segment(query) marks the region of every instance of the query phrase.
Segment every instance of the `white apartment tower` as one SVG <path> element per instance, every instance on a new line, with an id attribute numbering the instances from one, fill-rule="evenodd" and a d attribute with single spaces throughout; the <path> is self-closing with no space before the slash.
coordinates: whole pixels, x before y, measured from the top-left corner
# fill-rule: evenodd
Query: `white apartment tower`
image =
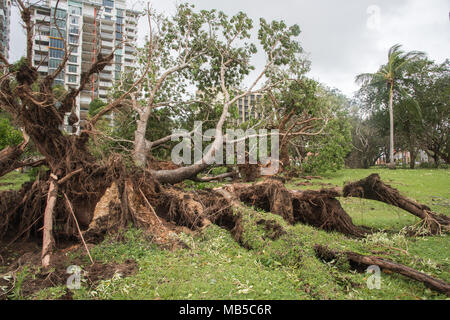
<path id="1" fill-rule="evenodd" d="M 259 94 L 250 94 L 238 99 L 237 103 L 238 111 L 238 124 L 241 124 L 250 120 L 251 119 L 258 119 L 262 116 L 261 111 L 261 100 L 264 95 L 257 93 Z"/>
<path id="2" fill-rule="evenodd" d="M 106 67 L 100 74 L 92 76 L 88 84 L 77 99 L 77 116 L 82 121 L 86 118 L 90 102 L 97 97 L 106 101 L 108 92 L 115 82 L 126 69 L 135 66 L 135 47 L 131 44 L 136 43 L 138 12 L 126 9 L 125 0 L 60 0 L 58 4 L 57 0 L 47 0 L 45 4 L 33 6 L 32 19 L 34 23 L 34 39 L 33 64 L 43 76 L 55 71 L 61 63 L 64 56 L 64 49 L 66 42 L 71 53 L 65 68 L 55 79 L 55 85 L 59 84 L 68 89 L 79 85 L 82 73 L 87 71 L 94 62 L 98 54 L 107 55 L 116 49 L 112 65 Z"/>
<path id="3" fill-rule="evenodd" d="M 10 29 L 11 6 L 11 0 L 0 0 L 0 52 L 8 61 L 9 55 L 9 49 Z"/>

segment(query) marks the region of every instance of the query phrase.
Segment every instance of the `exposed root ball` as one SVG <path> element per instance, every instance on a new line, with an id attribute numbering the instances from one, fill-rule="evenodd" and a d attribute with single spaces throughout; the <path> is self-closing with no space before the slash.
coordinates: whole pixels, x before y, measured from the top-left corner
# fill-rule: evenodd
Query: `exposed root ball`
<path id="1" fill-rule="evenodd" d="M 258 164 L 253 164 L 245 163 L 247 164 L 238 165 L 239 171 L 240 174 L 244 182 L 254 182 L 260 175 L 260 168 Z"/>
<path id="2" fill-rule="evenodd" d="M 279 215 L 285 219 L 288 222 L 292 224 L 295 222 L 293 213 L 292 198 L 290 193 L 280 181 L 270 179 L 263 182 L 257 183 L 252 186 L 240 185 L 233 185 L 239 200 L 247 204 L 263 210 L 269 212 Z"/>
<path id="3" fill-rule="evenodd" d="M 224 195 L 213 190 L 204 190 L 195 192 L 194 198 L 204 206 L 204 214 L 207 219 L 213 223 L 229 231 L 237 242 L 244 247 L 247 248 L 249 247 L 243 242 L 242 237 L 243 232 L 242 215 L 236 210 L 236 206 L 233 205 L 233 201 L 224 197 Z"/>
<path id="4" fill-rule="evenodd" d="M 335 191 L 331 190 L 296 192 L 287 190 L 281 182 L 270 179 L 263 182 L 252 185 L 254 186 L 239 185 L 235 185 L 234 188 L 240 201 L 264 210 L 282 216 L 289 224 L 300 223 L 308 224 L 327 231 L 337 231 L 350 236 L 361 237 L 365 235 L 365 231 L 354 225 L 351 219 L 342 207 L 336 197 L 340 195 Z"/>
<path id="5" fill-rule="evenodd" d="M 351 218 L 342 207 L 340 203 L 335 197 L 338 196 L 337 192 L 329 190 L 323 190 L 319 191 L 308 191 L 293 193 L 293 208 L 295 223 L 301 223 L 308 224 L 327 231 L 337 231 L 350 236 L 358 237 L 362 237 L 366 234 L 364 230 L 354 225 Z"/>
<path id="6" fill-rule="evenodd" d="M 378 174 L 373 174 L 368 177 L 357 182 L 348 184 L 344 188 L 343 193 L 345 197 L 357 197 L 379 201 L 396 206 L 409 212 L 423 220 L 424 226 L 431 234 L 438 234 L 444 231 L 448 231 L 450 226 L 450 218 L 444 215 L 440 215 L 431 211 L 431 209 L 425 205 L 416 202 L 400 194 L 398 190 L 382 182 Z"/>
<path id="7" fill-rule="evenodd" d="M 203 219 L 205 218 L 204 211 L 202 204 L 194 200 L 192 195 L 173 188 L 166 190 L 160 195 L 156 209 L 157 215 L 168 221 L 172 222 L 178 225 L 187 227 L 191 229 L 196 229 L 203 226 Z"/>
<path id="8" fill-rule="evenodd" d="M 48 184 L 44 181 L 37 180 L 33 183 L 29 182 L 24 184 L 19 191 L 7 191 L 0 193 L 0 239 L 9 234 L 18 238 L 27 239 L 31 234 L 36 232 L 42 225 L 43 212 L 46 205 L 46 200 L 45 196 L 48 191 Z M 61 210 L 61 204 L 55 209 L 59 213 Z M 55 215 L 57 220 L 61 220 L 61 214 Z"/>

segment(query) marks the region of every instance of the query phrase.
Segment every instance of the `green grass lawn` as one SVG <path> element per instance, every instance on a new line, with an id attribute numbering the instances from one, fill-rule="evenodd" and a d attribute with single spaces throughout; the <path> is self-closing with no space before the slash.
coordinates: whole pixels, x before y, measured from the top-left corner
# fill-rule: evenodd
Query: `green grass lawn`
<path id="1" fill-rule="evenodd" d="M 244 217 L 244 240 L 253 248 L 249 251 L 240 246 L 227 231 L 212 225 L 194 237 L 186 234 L 177 235 L 191 248 L 171 251 L 161 249 L 147 240 L 147 236 L 140 230 L 131 229 L 125 232 L 125 241 L 118 242 L 108 239 L 92 249 L 94 260 L 108 262 L 122 262 L 127 259 L 135 259 L 140 269 L 132 276 L 124 278 L 117 276 L 101 282 L 96 288 L 75 290 L 74 299 L 446 299 L 446 296 L 430 290 L 422 284 L 399 275 L 381 273 L 381 290 L 370 290 L 367 285 L 368 274 L 352 271 L 346 263 L 339 261 L 333 264 L 323 262 L 315 257 L 313 249 L 314 244 L 322 244 L 338 250 L 349 250 L 364 254 L 379 255 L 428 273 L 450 283 L 450 269 L 449 236 L 417 237 L 408 237 L 400 230 L 418 221 L 412 215 L 395 208 L 372 201 L 356 199 L 339 199 L 356 224 L 377 228 L 381 231 L 361 240 L 350 239 L 339 233 L 329 233 L 301 224 L 293 226 L 287 225 L 281 217 L 250 208 L 245 208 L 242 213 Z M 450 196 L 450 170 L 384 170 L 374 169 L 370 170 L 345 170 L 324 176 L 324 180 L 313 181 L 342 186 L 345 181 L 354 181 L 376 172 L 387 182 L 408 196 L 428 205 L 434 210 L 440 213 L 450 214 L 448 203 Z M 283 226 L 287 233 L 275 241 L 268 239 L 265 228 L 254 223 L 260 219 L 273 219 Z M 63 295 L 63 286 L 45 290 L 30 298 L 53 299 Z M 297 189 L 316 189 L 322 186 L 296 187 L 297 180 L 289 183 L 287 187 Z"/>
<path id="2" fill-rule="evenodd" d="M 30 176 L 26 173 L 21 173 L 17 171 L 13 171 L 0 178 L 0 191 L 9 190 L 18 190 L 24 182 L 28 182 L 30 180 Z"/>
<path id="3" fill-rule="evenodd" d="M 426 169 L 414 170 L 402 169 L 394 170 L 374 168 L 366 170 L 362 169 L 349 169 L 324 175 L 324 180 L 312 180 L 313 186 L 296 186 L 298 180 L 291 181 L 287 186 L 288 188 L 301 190 L 312 189 L 318 190 L 324 187 L 320 183 L 329 183 L 336 186 L 342 186 L 347 182 L 354 182 L 366 177 L 370 174 L 374 173 L 378 173 L 384 182 L 399 190 L 403 194 L 421 203 L 429 206 L 433 211 L 445 214 L 450 215 L 450 170 L 434 170 Z M 355 224 L 382 229 L 397 231 L 409 224 L 413 224 L 419 221 L 419 219 L 401 209 L 382 203 L 376 201 L 354 198 L 341 198 L 340 200 L 344 208 L 352 218 Z"/>

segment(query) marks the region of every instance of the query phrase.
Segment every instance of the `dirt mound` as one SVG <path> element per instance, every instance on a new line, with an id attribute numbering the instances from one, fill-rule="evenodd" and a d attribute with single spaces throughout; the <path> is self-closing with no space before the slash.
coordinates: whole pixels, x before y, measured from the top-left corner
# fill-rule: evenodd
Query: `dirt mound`
<path id="1" fill-rule="evenodd" d="M 257 222 L 258 225 L 262 225 L 264 226 L 266 231 L 268 232 L 267 237 L 272 240 L 276 240 L 287 233 L 284 229 L 279 223 L 274 220 L 268 220 L 262 219 L 258 221 Z"/>
<path id="2" fill-rule="evenodd" d="M 361 228 L 354 225 L 351 218 L 342 207 L 340 202 L 335 198 L 340 195 L 336 192 L 331 190 L 322 190 L 320 191 L 306 191 L 293 193 L 293 208 L 295 223 L 301 223 L 308 224 L 323 230 L 330 231 L 336 231 L 350 236 L 359 237 L 363 237 L 366 232 Z"/>
<path id="3" fill-rule="evenodd" d="M 10 264 L 8 270 L 0 279 L 0 287 L 4 287 L 0 292 L 0 300 L 6 299 L 12 295 L 12 290 L 19 274 L 26 266 L 28 275 L 22 281 L 20 295 L 23 297 L 30 297 L 37 292 L 43 289 L 58 286 L 64 286 L 71 275 L 68 271 L 69 265 L 79 266 L 81 269 L 81 281 L 82 286 L 87 286 L 93 289 L 100 281 L 110 279 L 116 274 L 125 277 L 135 274 L 138 270 L 136 262 L 132 260 L 127 260 L 122 263 L 104 263 L 98 262 L 94 264 L 85 265 L 85 262 L 79 258 L 68 260 L 69 253 L 77 253 L 84 249 L 77 245 L 61 250 L 52 257 L 52 268 L 46 271 L 38 267 L 40 263 L 40 250 L 34 243 L 28 242 L 24 243 L 17 243 L 12 246 L 10 252 L 16 252 L 16 258 L 7 255 L 2 251 L 3 259 Z M 71 299 L 72 293 L 70 289 L 66 288 L 66 294 L 59 299 Z"/>

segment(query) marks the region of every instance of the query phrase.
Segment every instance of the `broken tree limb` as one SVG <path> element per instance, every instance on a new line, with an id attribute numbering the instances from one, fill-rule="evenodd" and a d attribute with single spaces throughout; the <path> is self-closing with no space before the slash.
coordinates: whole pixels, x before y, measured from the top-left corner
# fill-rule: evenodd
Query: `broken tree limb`
<path id="1" fill-rule="evenodd" d="M 409 267 L 384 258 L 373 256 L 367 256 L 348 251 L 346 252 L 339 252 L 331 250 L 324 246 L 316 244 L 314 248 L 317 257 L 328 262 L 336 259 L 340 256 L 344 255 L 349 262 L 357 265 L 367 267 L 372 265 L 376 265 L 385 270 L 400 274 L 409 278 L 423 283 L 431 289 L 450 296 L 450 284 L 446 283 L 446 282 Z"/>
<path id="2" fill-rule="evenodd" d="M 54 241 L 52 232 L 53 220 L 53 213 L 57 198 L 58 190 L 58 185 L 54 179 L 50 179 L 50 184 L 48 193 L 47 198 L 47 204 L 44 213 L 43 239 L 42 252 L 42 266 L 47 269 L 50 265 L 50 260 L 53 248 Z"/>
<path id="3" fill-rule="evenodd" d="M 59 183 L 57 184 L 61 185 L 77 174 L 81 173 L 83 170 L 83 168 L 79 168 L 81 169 L 78 169 L 68 174 L 57 182 Z"/>
<path id="4" fill-rule="evenodd" d="M 13 147 L 9 146 L 4 149 L 0 151 L 0 177 L 20 167 L 22 163 L 19 159 L 21 155 L 22 155 L 27 144 L 27 142 L 24 142 L 19 145 Z"/>
<path id="5" fill-rule="evenodd" d="M 235 177 L 236 174 L 233 172 L 229 172 L 215 176 L 207 177 L 196 177 L 194 180 L 197 182 L 204 182 L 217 181 L 215 180 L 220 181 L 226 178 L 231 177 Z"/>
<path id="6" fill-rule="evenodd" d="M 398 190 L 382 182 L 378 174 L 373 174 L 368 177 L 357 182 L 347 184 L 344 188 L 343 193 L 343 197 L 356 197 L 380 201 L 400 208 L 407 211 L 423 220 L 424 227 L 428 229 L 431 234 L 439 234 L 444 231 L 448 231 L 450 226 L 450 218 L 444 215 L 432 212 L 430 208 L 406 197 L 400 194 Z"/>
<path id="7" fill-rule="evenodd" d="M 82 233 L 75 215 L 73 210 L 72 205 L 69 200 L 65 192 L 64 194 L 63 192 L 66 203 L 67 206 L 76 224 L 77 229 L 83 244 L 88 255 L 92 264 L 94 264 L 94 262 L 91 255 L 87 245 L 85 241 Z"/>

